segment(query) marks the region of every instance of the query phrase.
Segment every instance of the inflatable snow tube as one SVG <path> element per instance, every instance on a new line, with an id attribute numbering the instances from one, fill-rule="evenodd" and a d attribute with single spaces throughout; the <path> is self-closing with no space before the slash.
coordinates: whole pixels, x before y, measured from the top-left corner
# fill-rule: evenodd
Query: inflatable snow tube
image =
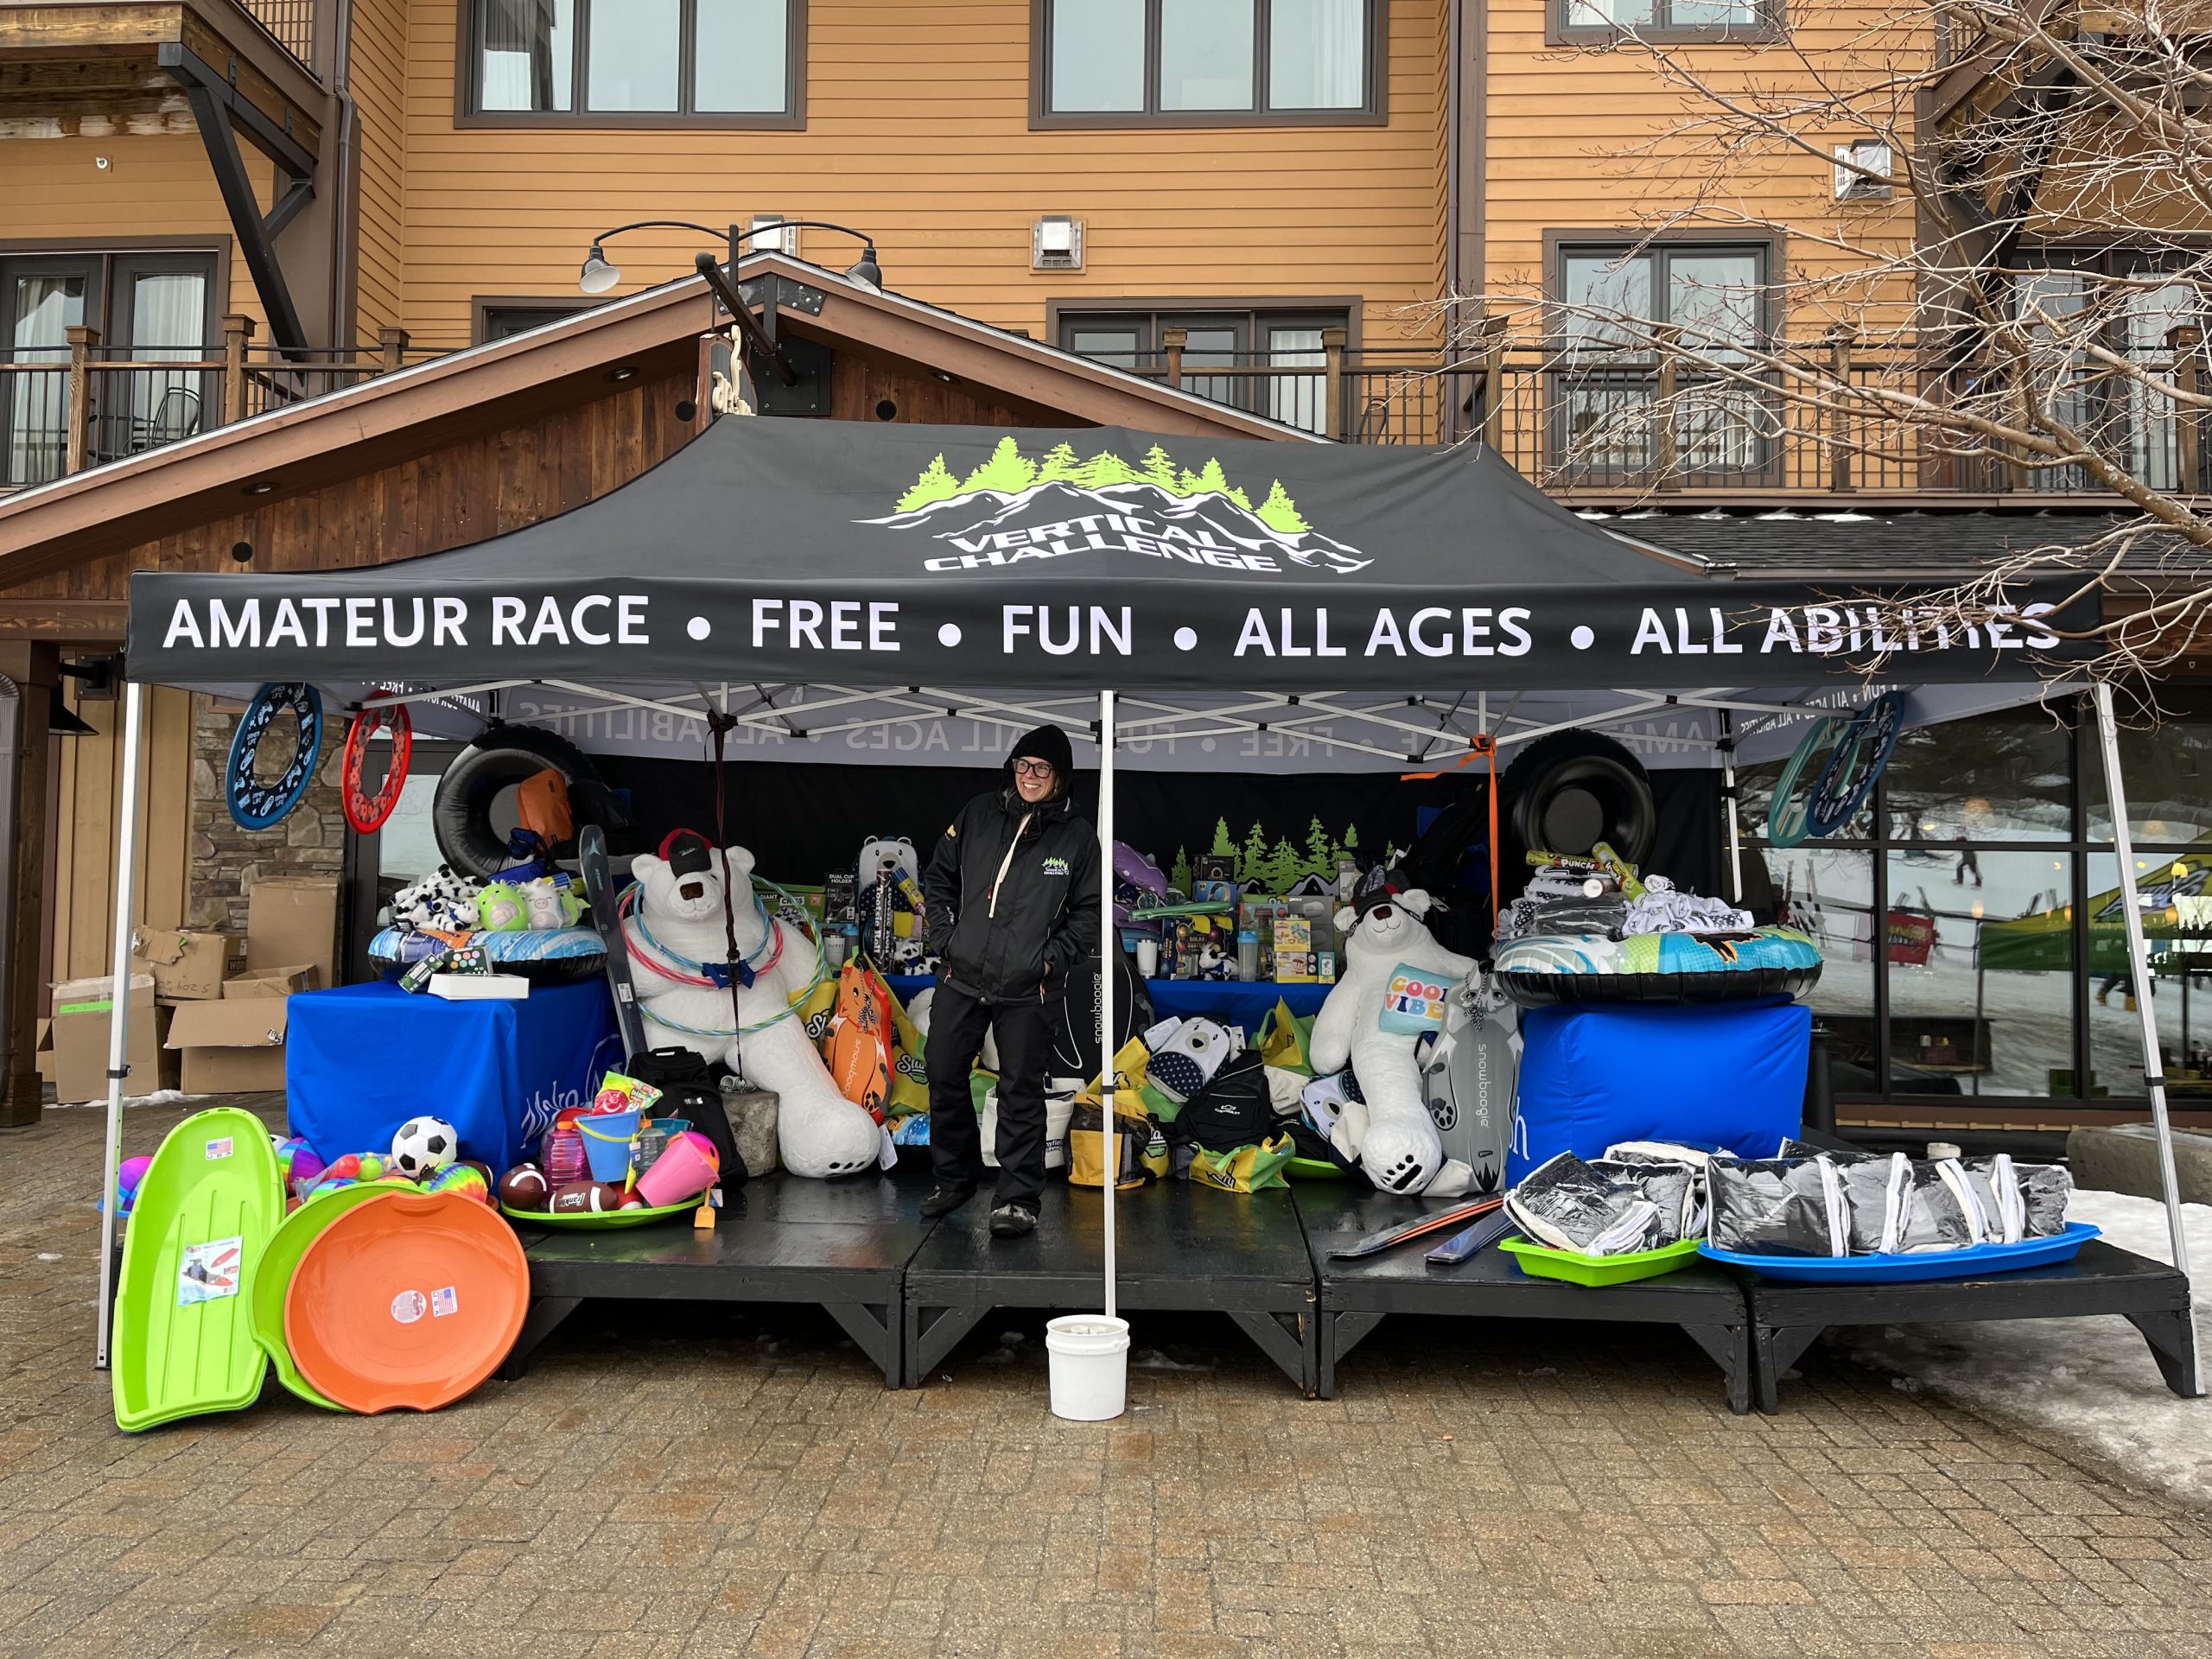
<path id="1" fill-rule="evenodd" d="M 491 821 L 491 808 L 503 791 L 549 768 L 560 773 L 568 785 L 575 823 L 596 823 L 607 829 L 620 828 L 626 820 L 591 761 L 570 741 L 541 728 L 503 724 L 491 728 L 454 759 L 441 776 L 432 810 L 434 830 L 441 856 L 456 873 L 489 878 L 514 865 L 506 836 L 496 831 Z"/>
<path id="2" fill-rule="evenodd" d="M 1706 1003 L 1802 995 L 1818 982 L 1822 961 L 1819 949 L 1808 936 L 1793 929 L 1768 925 L 1747 933 L 1634 935 L 1618 941 L 1602 935 L 1534 935 L 1502 946 L 1494 963 L 1497 983 L 1516 1005 L 1530 1008 L 1570 1004 Z"/>
<path id="3" fill-rule="evenodd" d="M 1499 779 L 1502 840 L 1508 866 L 1519 866 L 1527 852 L 1541 850 L 1573 856 L 1585 856 L 1602 840 L 1629 862 L 1639 866 L 1649 856 L 1657 832 L 1657 807 L 1646 769 L 1624 745 L 1599 733 L 1570 729 L 1538 739 L 1516 754 Z M 1522 883 L 1505 883 L 1509 898 Z"/>
<path id="4" fill-rule="evenodd" d="M 538 984 L 564 983 L 594 977 L 603 972 L 604 946 L 596 931 L 587 925 L 560 929 L 472 933 L 468 942 L 482 948 L 497 972 L 517 975 Z M 387 927 L 376 933 L 368 948 L 371 957 L 387 975 L 396 975 L 419 960 L 447 948 L 444 941 L 432 935 Z"/>

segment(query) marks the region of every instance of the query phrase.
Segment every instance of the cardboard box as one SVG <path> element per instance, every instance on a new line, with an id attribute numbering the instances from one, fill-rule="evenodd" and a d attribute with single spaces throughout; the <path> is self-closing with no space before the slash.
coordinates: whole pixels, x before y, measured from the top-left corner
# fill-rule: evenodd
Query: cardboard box
<path id="1" fill-rule="evenodd" d="M 53 1079 L 60 1103 L 75 1103 L 105 1099 L 108 1092 L 107 1070 L 111 1007 L 105 979 L 67 982 L 57 988 L 56 1014 L 41 1027 L 40 1071 Z M 126 1060 L 130 1074 L 125 1084 L 126 1095 L 137 1096 L 177 1086 L 177 1057 L 164 1052 L 162 1041 L 171 1015 L 171 1008 L 152 1001 L 150 976 L 134 976 L 134 993 L 128 1017 Z M 79 988 L 96 984 L 98 993 L 87 995 Z"/>
<path id="2" fill-rule="evenodd" d="M 285 1043 L 288 1003 L 281 996 L 251 996 L 180 1004 L 172 1010 L 165 1046 L 181 1052 L 181 1086 L 188 1094 L 282 1090 L 285 1085 Z"/>
<path id="3" fill-rule="evenodd" d="M 250 969 L 310 963 L 317 969 L 319 985 L 334 985 L 340 880 L 335 876 L 264 877 L 255 882 L 249 893 L 245 964 Z"/>
<path id="4" fill-rule="evenodd" d="M 245 941 L 238 934 L 141 928 L 133 938 L 133 972 L 151 973 L 156 997 L 169 1002 L 219 998 L 225 981 L 244 963 Z"/>
<path id="5" fill-rule="evenodd" d="M 225 999 L 245 999 L 280 997 L 319 988 L 318 970 L 312 963 L 243 969 L 223 985 L 222 995 Z"/>

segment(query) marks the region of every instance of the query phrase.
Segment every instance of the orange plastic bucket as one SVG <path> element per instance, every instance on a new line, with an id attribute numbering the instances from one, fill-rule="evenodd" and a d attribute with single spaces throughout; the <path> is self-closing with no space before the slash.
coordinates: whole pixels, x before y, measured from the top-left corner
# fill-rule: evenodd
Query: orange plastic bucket
<path id="1" fill-rule="evenodd" d="M 488 1207 L 454 1193 L 396 1193 L 359 1205 L 334 1219 L 302 1255 L 286 1297 L 286 1342 L 302 1376 L 327 1398 L 355 1412 L 369 1414 L 399 1408 L 433 1410 L 467 1395 L 495 1370 L 518 1336 L 529 1300 L 529 1272 L 523 1249 L 512 1230 Z"/>

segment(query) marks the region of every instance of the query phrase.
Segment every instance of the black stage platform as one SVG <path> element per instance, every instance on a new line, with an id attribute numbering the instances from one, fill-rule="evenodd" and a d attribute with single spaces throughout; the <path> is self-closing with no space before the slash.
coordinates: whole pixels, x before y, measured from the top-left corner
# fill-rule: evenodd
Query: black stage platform
<path id="1" fill-rule="evenodd" d="M 925 1166 L 919 1162 L 875 1178 L 830 1182 L 772 1175 L 729 1190 L 713 1232 L 697 1231 L 683 1220 L 630 1230 L 588 1232 L 518 1225 L 531 1270 L 532 1302 L 522 1332 L 501 1373 L 511 1378 L 521 1376 L 533 1351 L 587 1298 L 819 1304 L 848 1332 L 893 1389 L 900 1382 L 900 1319 L 905 1268 L 935 1224 L 920 1217 L 919 1205 L 931 1187 Z"/>
<path id="2" fill-rule="evenodd" d="M 1319 1364 L 1315 1385 L 1321 1398 L 1334 1397 L 1340 1359 L 1389 1313 L 1407 1313 L 1499 1319 L 1560 1319 L 1676 1324 L 1722 1369 L 1729 1406 L 1738 1414 L 1750 1410 L 1752 1376 L 1744 1292 L 1731 1276 L 1710 1266 L 1693 1266 L 1656 1279 L 1618 1287 L 1593 1288 L 1523 1275 L 1510 1254 L 1491 1246 L 1461 1265 L 1429 1267 L 1425 1252 L 1451 1234 L 1446 1231 L 1361 1260 L 1331 1260 L 1328 1250 L 1431 1209 L 1447 1208 L 1457 1200 L 1411 1200 L 1308 1182 L 1295 1188 L 1297 1202 L 1320 1288 Z"/>
<path id="3" fill-rule="evenodd" d="M 1242 1196 L 1179 1182 L 1162 1182 L 1117 1194 L 1117 1310 L 1219 1311 L 1243 1330 L 1304 1393 L 1315 1387 L 1315 1285 L 1292 1196 L 1281 1190 Z M 988 1236 L 987 1192 L 940 1224 L 909 1263 L 906 1281 L 906 1378 L 914 1386 L 995 1306 L 1098 1312 L 1103 1305 L 1102 1192 L 1055 1183 L 1046 1188 L 1039 1232 L 1011 1242 Z"/>
<path id="4" fill-rule="evenodd" d="M 1329 1249 L 1438 1206 L 1321 1182 L 1248 1196 L 1167 1181 L 1117 1195 L 1117 1310 L 1224 1313 L 1306 1395 L 1334 1397 L 1341 1359 L 1389 1313 L 1679 1325 L 1721 1370 L 1731 1409 L 1777 1411 L 1779 1375 L 1828 1325 L 2116 1314 L 2137 1325 L 2175 1393 L 2196 1391 L 2188 1357 L 2188 1284 L 2174 1269 L 2098 1241 L 2087 1245 L 2075 1263 L 1974 1280 L 1861 1286 L 1810 1286 L 1762 1281 L 1704 1263 L 1637 1284 L 1598 1290 L 1528 1277 L 1495 1246 L 1454 1268 L 1430 1268 L 1424 1255 L 1442 1234 L 1358 1261 L 1331 1261 Z M 819 1304 L 837 1320 L 893 1387 L 918 1385 L 994 1307 L 1096 1313 L 1103 1303 L 1099 1192 L 1049 1185 L 1039 1232 L 1020 1241 L 988 1236 L 988 1191 L 944 1221 L 924 1221 L 918 1205 L 931 1185 L 925 1158 L 909 1157 L 892 1173 L 832 1183 L 774 1175 L 733 1190 L 711 1234 L 675 1222 L 631 1230 L 576 1232 L 519 1225 L 531 1276 L 531 1308 L 502 1375 L 521 1376 L 534 1351 L 588 1298 Z"/>
<path id="5" fill-rule="evenodd" d="M 1758 1401 L 1762 1412 L 1777 1413 L 1780 1374 L 1830 1326 L 2114 1315 L 2126 1318 L 2141 1332 L 2171 1390 L 2183 1397 L 2196 1397 L 2200 1383 L 2190 1361 L 2189 1281 L 2174 1268 L 2094 1239 L 2069 1262 L 1979 1278 L 1883 1284 L 1819 1285 L 1769 1281 L 1745 1274 L 1745 1283 L 1752 1327 Z"/>

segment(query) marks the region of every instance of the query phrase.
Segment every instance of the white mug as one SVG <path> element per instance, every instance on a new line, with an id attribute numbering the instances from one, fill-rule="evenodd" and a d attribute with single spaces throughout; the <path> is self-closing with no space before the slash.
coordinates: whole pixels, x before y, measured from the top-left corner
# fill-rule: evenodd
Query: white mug
<path id="1" fill-rule="evenodd" d="M 1149 979 L 1156 976 L 1159 964 L 1160 945 L 1156 940 L 1142 939 L 1137 943 L 1136 950 L 1138 969 L 1141 977 Z"/>

